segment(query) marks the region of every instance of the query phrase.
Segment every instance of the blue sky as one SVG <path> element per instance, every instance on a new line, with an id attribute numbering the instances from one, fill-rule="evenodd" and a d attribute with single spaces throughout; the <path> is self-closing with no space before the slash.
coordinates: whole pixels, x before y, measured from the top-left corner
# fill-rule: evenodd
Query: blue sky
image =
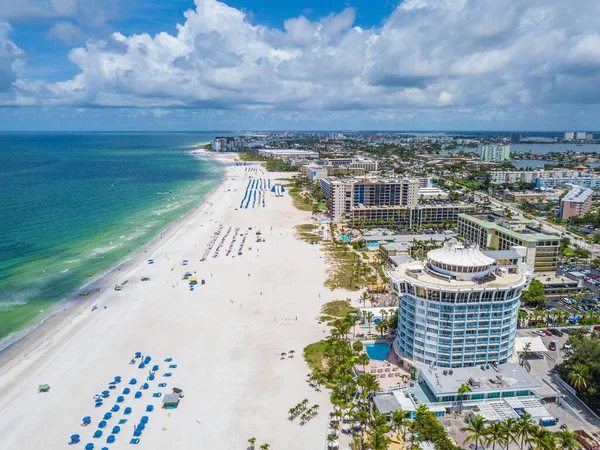
<path id="1" fill-rule="evenodd" d="M 256 129 L 541 130 L 596 129 L 600 111 L 600 31 L 595 20 L 600 14 L 600 2 L 576 0 L 567 3 L 556 0 L 327 0 L 321 1 L 229 0 L 223 3 L 215 0 L 24 0 L 13 2 L 4 1 L 0 13 L 0 130 L 167 130 Z"/>

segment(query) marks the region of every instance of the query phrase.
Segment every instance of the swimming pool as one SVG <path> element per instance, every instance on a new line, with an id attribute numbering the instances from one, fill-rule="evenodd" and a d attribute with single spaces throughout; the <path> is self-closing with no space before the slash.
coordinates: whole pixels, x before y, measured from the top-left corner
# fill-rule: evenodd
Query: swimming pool
<path id="1" fill-rule="evenodd" d="M 381 361 L 385 360 L 390 350 L 390 345 L 383 343 L 377 343 L 375 344 L 366 344 L 365 349 L 368 355 L 371 360 L 379 360 Z"/>
<path id="2" fill-rule="evenodd" d="M 348 234 L 341 234 L 341 237 L 344 242 L 349 243 L 351 242 L 351 239 Z"/>

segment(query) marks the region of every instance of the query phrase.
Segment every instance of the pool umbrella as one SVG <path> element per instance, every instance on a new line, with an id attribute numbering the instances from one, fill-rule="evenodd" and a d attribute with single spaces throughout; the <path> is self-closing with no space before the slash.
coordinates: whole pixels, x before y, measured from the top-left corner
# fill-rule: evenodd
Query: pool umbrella
<path id="1" fill-rule="evenodd" d="M 118 434 L 120 431 L 120 427 L 118 426 L 114 426 L 112 430 L 112 434 Z"/>
<path id="2" fill-rule="evenodd" d="M 127 415 L 131 413 L 132 409 L 131 407 L 126 407 L 124 411 L 124 414 Z"/>
<path id="3" fill-rule="evenodd" d="M 126 388 L 123 390 L 123 394 L 126 395 L 130 393 L 130 388 Z"/>
<path id="4" fill-rule="evenodd" d="M 89 416 L 84 416 L 82 420 L 83 424 L 87 424 L 91 423 L 91 417 Z"/>
<path id="5" fill-rule="evenodd" d="M 93 438 L 97 438 L 101 437 L 103 433 L 102 432 L 101 430 L 96 430 L 93 436 Z"/>
<path id="6" fill-rule="evenodd" d="M 73 434 L 71 437 L 71 443 L 78 443 L 80 440 L 80 435 L 78 434 Z"/>
<path id="7" fill-rule="evenodd" d="M 129 383 L 131 385 L 135 385 L 137 382 L 138 381 L 134 378 L 132 378 Z"/>
<path id="8" fill-rule="evenodd" d="M 112 407 L 111 411 L 114 412 L 120 411 L 119 410 L 120 408 L 118 404 L 117 406 L 116 404 Z"/>
<path id="9" fill-rule="evenodd" d="M 98 427 L 100 428 L 104 428 L 106 426 L 106 422 L 107 421 L 103 420 L 99 422 Z"/>
<path id="10" fill-rule="evenodd" d="M 113 435 L 109 435 L 107 439 L 107 443 L 109 443 L 109 444 L 114 442 L 115 440 L 115 436 Z"/>
<path id="11" fill-rule="evenodd" d="M 87 445 L 86 443 L 85 450 L 92 450 L 94 448 L 94 444 L 92 443 L 88 443 Z"/>
<path id="12" fill-rule="evenodd" d="M 106 390 L 102 392 L 102 396 L 106 398 L 109 397 L 110 393 L 108 390 Z"/>
<path id="13" fill-rule="evenodd" d="M 118 396 L 116 401 L 118 402 L 116 403 L 120 403 L 124 401 L 124 397 L 122 396 Z"/>
<path id="14" fill-rule="evenodd" d="M 106 412 L 104 416 L 104 420 L 108 420 L 112 417 L 112 413 L 110 412 Z"/>
<path id="15" fill-rule="evenodd" d="M 147 423 L 149 419 L 149 417 L 147 416 L 142 416 L 140 422 L 143 423 Z"/>

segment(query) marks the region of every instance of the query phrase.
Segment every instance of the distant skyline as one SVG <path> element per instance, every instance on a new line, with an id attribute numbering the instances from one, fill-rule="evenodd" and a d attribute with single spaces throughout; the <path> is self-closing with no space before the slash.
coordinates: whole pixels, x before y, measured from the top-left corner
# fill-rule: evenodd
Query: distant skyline
<path id="1" fill-rule="evenodd" d="M 287 0 L 194 0 L 27 0 L 11 2 L 0 0 L 0 131 L 92 131 L 303 130 L 326 131 L 332 130 L 539 131 L 591 131 L 600 126 L 600 34 L 596 21 L 600 14 L 600 2 L 589 0 L 403 0 Z"/>

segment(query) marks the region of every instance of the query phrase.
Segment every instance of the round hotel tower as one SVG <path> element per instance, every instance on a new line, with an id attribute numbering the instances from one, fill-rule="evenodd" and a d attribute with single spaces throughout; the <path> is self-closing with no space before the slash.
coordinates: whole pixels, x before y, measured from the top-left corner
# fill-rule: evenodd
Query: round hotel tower
<path id="1" fill-rule="evenodd" d="M 403 263 L 389 275 L 392 289 L 399 297 L 398 330 L 394 348 L 398 355 L 416 362 L 442 367 L 454 368 L 507 362 L 513 355 L 517 326 L 521 292 L 528 287 L 532 275 L 517 248 L 503 252 L 481 252 L 477 246 L 450 241 L 442 248 L 428 252 L 428 261 Z"/>

